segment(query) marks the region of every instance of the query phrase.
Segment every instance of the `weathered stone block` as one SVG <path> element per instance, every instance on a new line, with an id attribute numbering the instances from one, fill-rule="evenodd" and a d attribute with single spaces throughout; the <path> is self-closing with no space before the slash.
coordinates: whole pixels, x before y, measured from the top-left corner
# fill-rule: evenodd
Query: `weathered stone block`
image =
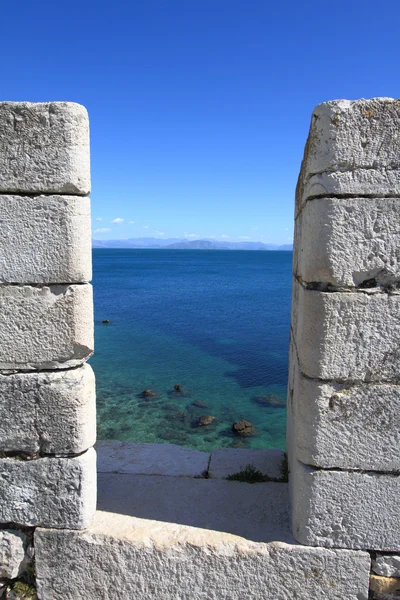
<path id="1" fill-rule="evenodd" d="M 293 284 L 297 287 L 298 307 L 292 326 L 301 371 L 307 376 L 313 378 L 358 381 L 394 381 L 399 378 L 400 340 L 400 326 L 398 317 L 400 309 L 400 296 L 398 292 L 388 294 L 373 290 L 352 293 L 326 292 L 305 289 L 297 283 Z"/>
<path id="2" fill-rule="evenodd" d="M 0 458 L 0 522 L 7 523 L 14 523 L 25 526 L 38 526 L 77 529 L 82 529 L 88 527 L 92 520 L 96 506 L 96 453 L 92 448 L 85 453 L 73 458 L 41 458 L 34 460 L 26 461 L 15 458 Z"/>
<path id="3" fill-rule="evenodd" d="M 400 599 L 400 580 L 396 578 L 379 576 L 372 574 L 370 578 L 370 588 L 373 593 L 372 600 L 396 600 Z"/>
<path id="4" fill-rule="evenodd" d="M 339 199 L 335 198 L 320 198 L 307 203 L 296 222 L 296 242 L 294 252 L 294 275 L 305 282 L 325 282 L 337 286 L 360 286 L 365 282 L 373 279 L 379 284 L 388 285 L 400 280 L 400 233 L 398 225 L 400 218 L 400 199 L 358 198 Z"/>
<path id="5" fill-rule="evenodd" d="M 400 550 L 400 522 L 398 516 L 398 505 L 400 494 L 400 475 L 395 473 L 391 474 L 351 471 L 318 470 L 292 459 L 290 466 L 292 513 L 292 533 L 301 544 L 317 546 L 388 551 L 396 552 Z"/>
<path id="6" fill-rule="evenodd" d="M 0 451 L 16 451 L 30 453 L 40 452 L 46 454 L 77 454 L 86 450 L 95 443 L 96 430 L 95 382 L 93 372 L 89 364 L 79 368 L 56 372 L 37 372 L 0 375 Z"/>
<path id="7" fill-rule="evenodd" d="M 89 126 L 87 111 L 82 105 L 68 102 L 31 103 L 27 102 L 1 102 L 0 110 L 0 193 L 49 193 L 87 195 L 90 189 Z"/>
<path id="8" fill-rule="evenodd" d="M 0 530 L 0 578 L 7 579 L 15 579 L 24 571 L 27 561 L 25 550 L 25 548 L 28 544 L 26 535 L 19 531 L 15 530 Z"/>
<path id="9" fill-rule="evenodd" d="M 367 553 L 344 550 L 330 550 L 319 548 L 307 548 L 279 543 L 266 544 L 250 542 L 240 537 L 203 529 L 145 520 L 109 513 L 97 512 L 94 523 L 89 530 L 80 534 L 76 532 L 38 529 L 35 534 L 36 561 L 38 594 L 41 600 L 98 600 L 102 598 L 146 600 L 150 598 L 166 600 L 199 600 L 205 598 L 212 600 L 286 600 L 290 598 L 322 600 L 366 600 L 368 596 L 369 572 L 370 559 Z"/>
<path id="10" fill-rule="evenodd" d="M 71 196 L 49 196 L 27 197 L 6 195 L 0 197 L 0 219 L 1 225 L 0 248 L 0 283 L 77 283 L 86 282 L 91 279 L 91 238 L 90 199 Z"/>
<path id="11" fill-rule="evenodd" d="M 297 188 L 296 195 L 297 211 L 301 208 L 307 199 L 318 196 L 333 195 L 339 196 L 343 195 L 400 196 L 400 157 L 399 153 L 400 139 L 400 101 L 387 98 L 375 98 L 370 100 L 360 100 L 356 101 L 338 100 L 322 103 L 314 109 Z"/>
<path id="12" fill-rule="evenodd" d="M 0 286 L 0 370 L 26 370 L 64 368 L 80 365 L 93 353 L 93 315 L 92 288 L 88 283 L 83 285 L 56 285 L 40 287 L 26 286 Z"/>
<path id="13" fill-rule="evenodd" d="M 296 369 L 293 406 L 294 414 L 294 444 L 296 457 L 303 463 L 324 468 L 358 469 L 377 471 L 400 471 L 400 386 L 392 384 L 367 383 L 359 385 L 351 385 L 311 380 L 305 377 Z"/>
<path id="14" fill-rule="evenodd" d="M 373 572 L 379 575 L 386 577 L 393 577 L 400 578 L 400 555 L 392 554 L 385 554 L 377 553 L 375 557 L 372 562 L 372 568 Z"/>

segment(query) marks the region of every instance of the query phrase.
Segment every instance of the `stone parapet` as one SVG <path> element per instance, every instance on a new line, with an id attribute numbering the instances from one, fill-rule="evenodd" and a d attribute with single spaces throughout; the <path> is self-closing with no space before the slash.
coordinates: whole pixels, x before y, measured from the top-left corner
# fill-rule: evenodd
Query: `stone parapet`
<path id="1" fill-rule="evenodd" d="M 399 251 L 400 183 L 400 102 L 385 97 L 369 100 L 328 102 L 315 107 L 296 191 L 295 228 L 288 404 L 287 444 L 289 461 L 293 535 L 301 544 L 395 552 L 400 551 L 400 531 L 398 519 L 398 499 L 400 495 L 400 462 L 399 458 L 400 360 L 400 255 Z"/>
<path id="2" fill-rule="evenodd" d="M 97 512 L 93 525 L 85 532 L 36 529 L 35 540 L 38 594 L 41 600 L 98 600 L 102 598 L 146 600 L 150 598 L 166 600 L 199 600 L 205 598 L 214 598 L 220 600 L 274 600 L 292 598 L 335 600 L 342 598 L 367 600 L 368 594 L 370 559 L 368 553 L 345 550 L 312 548 L 280 543 L 256 543 L 225 533 L 109 513 Z"/>
<path id="3" fill-rule="evenodd" d="M 91 242 L 90 201 L 85 196 L 90 192 L 89 128 L 87 110 L 81 105 L 65 102 L 35 103 L 2 102 L 0 106 L 0 458 L 0 524 L 27 527 L 86 528 L 92 520 L 96 502 L 96 455 L 92 447 L 95 441 L 95 392 L 93 371 L 84 363 L 93 354 L 93 306 L 91 280 Z"/>

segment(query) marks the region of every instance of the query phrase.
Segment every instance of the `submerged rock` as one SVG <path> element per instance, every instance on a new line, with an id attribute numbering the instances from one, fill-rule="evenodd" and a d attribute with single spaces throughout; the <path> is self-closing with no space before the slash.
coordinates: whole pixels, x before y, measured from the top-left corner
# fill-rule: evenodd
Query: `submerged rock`
<path id="1" fill-rule="evenodd" d="M 285 399 L 275 394 L 270 394 L 265 396 L 256 396 L 252 398 L 253 402 L 261 406 L 284 407 L 286 403 Z"/>
<path id="2" fill-rule="evenodd" d="M 193 408 L 194 407 L 201 408 L 208 408 L 209 406 L 207 403 L 202 400 L 197 400 L 192 403 Z"/>
<path id="3" fill-rule="evenodd" d="M 243 419 L 241 420 L 233 423 L 232 427 L 232 431 L 236 434 L 238 435 L 245 436 L 249 435 L 253 433 L 253 424 L 249 421 Z"/>
<path id="4" fill-rule="evenodd" d="M 206 426 L 217 422 L 217 418 L 211 415 L 206 415 L 208 416 L 202 416 L 198 419 L 197 424 L 198 427 Z"/>
<path id="5" fill-rule="evenodd" d="M 185 411 L 178 410 L 176 411 L 167 413 L 165 417 L 167 421 L 174 421 L 182 423 L 184 423 L 189 426 L 190 420 L 189 414 Z"/>
<path id="6" fill-rule="evenodd" d="M 178 443 L 188 443 L 190 440 L 189 436 L 184 433 L 183 432 L 169 429 L 165 429 L 160 431 L 159 432 L 159 437 L 165 440 L 170 441 L 174 441 Z"/>
<path id="7" fill-rule="evenodd" d="M 153 398 L 157 395 L 156 394 L 153 390 L 149 389 L 146 389 L 140 393 L 139 396 L 145 398 Z"/>

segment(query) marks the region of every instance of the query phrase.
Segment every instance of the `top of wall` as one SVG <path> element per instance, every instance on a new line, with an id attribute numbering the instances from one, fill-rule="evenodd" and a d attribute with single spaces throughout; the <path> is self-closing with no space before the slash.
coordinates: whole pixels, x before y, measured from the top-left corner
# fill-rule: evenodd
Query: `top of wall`
<path id="1" fill-rule="evenodd" d="M 81 105 L 69 102 L 52 102 L 40 103 L 18 102 L 1 102 L 0 107 L 0 193 L 37 194 L 65 194 L 86 196 L 90 191 L 89 124 L 87 110 Z"/>
<path id="2" fill-rule="evenodd" d="M 315 108 L 312 115 L 309 135 L 305 149 L 296 192 L 296 210 L 297 214 L 308 199 L 330 196 L 368 196 L 373 197 L 400 196 L 400 156 L 398 151 L 400 131 L 400 101 L 389 98 L 374 98 L 369 100 L 362 99 L 354 101 L 344 100 L 336 100 L 323 103 Z"/>

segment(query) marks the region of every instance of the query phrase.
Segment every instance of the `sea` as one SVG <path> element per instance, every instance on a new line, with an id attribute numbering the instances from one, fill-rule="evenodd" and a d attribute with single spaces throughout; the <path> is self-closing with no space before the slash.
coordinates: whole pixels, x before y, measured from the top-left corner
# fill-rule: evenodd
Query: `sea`
<path id="1" fill-rule="evenodd" d="M 98 438 L 141 442 L 172 443 L 208 452 L 218 448 L 229 447 L 285 449 L 286 392 L 287 388 L 292 252 L 280 251 L 171 250 L 166 249 L 93 249 L 95 323 L 95 354 L 90 360 L 96 376 L 98 423 Z M 244 436 L 233 433 L 232 424 L 243 419 L 252 422 L 251 434 Z"/>

